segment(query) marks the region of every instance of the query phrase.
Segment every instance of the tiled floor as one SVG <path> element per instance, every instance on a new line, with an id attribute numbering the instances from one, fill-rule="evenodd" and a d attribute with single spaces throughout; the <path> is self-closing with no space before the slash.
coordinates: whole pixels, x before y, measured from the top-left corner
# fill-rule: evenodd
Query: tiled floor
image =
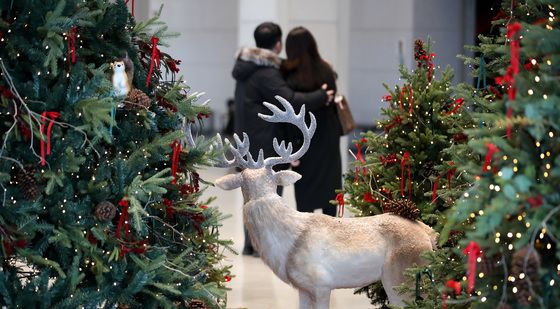
<path id="1" fill-rule="evenodd" d="M 234 265 L 232 271 L 235 276 L 230 283 L 231 290 L 228 294 L 228 308 L 267 309 L 285 309 L 298 308 L 298 295 L 296 290 L 276 277 L 272 272 L 259 258 L 249 257 L 241 255 L 230 255 L 226 263 Z M 205 191 L 204 196 L 216 196 L 217 200 L 212 204 L 219 207 L 224 214 L 229 214 L 233 216 L 226 220 L 221 230 L 222 237 L 234 239 L 235 244 L 234 248 L 240 252 L 243 245 L 242 212 L 242 197 L 240 189 L 232 191 L 224 191 L 215 187 L 210 187 Z M 367 299 L 364 295 L 353 295 L 353 290 L 334 290 L 331 296 L 331 309 L 355 309 L 372 308 Z M 228 170 L 211 168 L 201 171 L 201 177 L 205 180 L 213 182 L 221 176 L 225 175 Z M 284 198 L 289 205 L 295 208 L 295 203 L 293 187 L 285 187 L 284 192 Z"/>

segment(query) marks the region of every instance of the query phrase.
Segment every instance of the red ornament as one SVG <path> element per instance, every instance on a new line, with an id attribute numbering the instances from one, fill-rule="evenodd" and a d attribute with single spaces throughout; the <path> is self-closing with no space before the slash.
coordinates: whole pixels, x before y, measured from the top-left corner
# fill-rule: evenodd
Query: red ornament
<path id="1" fill-rule="evenodd" d="M 391 102 L 392 98 L 391 95 L 384 95 L 382 98 L 383 101 L 387 102 Z"/>
<path id="2" fill-rule="evenodd" d="M 543 205 L 544 203 L 544 199 L 542 195 L 538 195 L 538 196 L 531 197 L 527 199 L 528 203 L 530 204 L 531 208 L 537 208 Z"/>
<path id="3" fill-rule="evenodd" d="M 225 282 L 230 282 L 232 278 L 230 276 L 226 275 L 224 277 Z"/>
<path id="4" fill-rule="evenodd" d="M 456 143 L 460 143 L 464 142 L 468 140 L 468 136 L 466 134 L 462 133 L 458 133 L 453 135 L 453 139 Z"/>
<path id="5" fill-rule="evenodd" d="M 200 208 L 205 209 L 209 208 L 208 207 L 207 205 L 201 205 Z"/>
<path id="6" fill-rule="evenodd" d="M 87 235 L 87 239 L 91 244 L 95 245 L 99 242 L 98 241 L 92 233 L 88 233 Z"/>

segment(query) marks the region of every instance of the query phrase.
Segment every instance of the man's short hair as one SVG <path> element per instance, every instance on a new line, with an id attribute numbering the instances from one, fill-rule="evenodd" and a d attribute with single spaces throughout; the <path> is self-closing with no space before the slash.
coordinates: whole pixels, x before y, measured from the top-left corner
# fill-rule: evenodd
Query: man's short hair
<path id="1" fill-rule="evenodd" d="M 280 26 L 274 23 L 270 22 L 264 22 L 257 26 L 254 32 L 254 36 L 257 48 L 273 49 L 277 42 L 281 41 L 282 37 L 282 32 Z"/>

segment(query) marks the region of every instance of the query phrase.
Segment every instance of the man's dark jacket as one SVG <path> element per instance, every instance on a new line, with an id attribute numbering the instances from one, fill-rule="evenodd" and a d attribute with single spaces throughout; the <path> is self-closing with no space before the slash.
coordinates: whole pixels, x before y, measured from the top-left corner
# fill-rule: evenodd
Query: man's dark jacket
<path id="1" fill-rule="evenodd" d="M 270 115 L 271 111 L 262 104 L 268 102 L 276 105 L 283 109 L 274 96 L 278 95 L 288 100 L 292 105 L 297 113 L 302 105 L 306 104 L 306 111 L 317 109 L 325 105 L 327 98 L 326 92 L 322 90 L 306 93 L 295 92 L 288 87 L 279 70 L 281 59 L 273 51 L 257 48 L 243 48 L 239 52 L 232 74 L 236 81 L 235 98 L 235 131 L 242 139 L 242 132 L 248 133 L 250 143 L 250 151 L 254 158 L 257 158 L 259 149 L 263 149 L 265 157 L 277 156 L 273 149 L 273 138 L 277 137 L 280 141 L 286 137 L 285 125 L 267 122 L 258 117 L 258 113 Z"/>

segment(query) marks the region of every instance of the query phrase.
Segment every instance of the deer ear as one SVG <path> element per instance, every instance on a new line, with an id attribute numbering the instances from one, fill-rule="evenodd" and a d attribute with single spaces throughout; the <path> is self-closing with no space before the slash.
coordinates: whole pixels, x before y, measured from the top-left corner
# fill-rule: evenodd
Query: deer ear
<path id="1" fill-rule="evenodd" d="M 231 190 L 240 187 L 242 179 L 241 178 L 241 174 L 228 174 L 216 180 L 215 183 L 219 188 L 226 190 Z"/>
<path id="2" fill-rule="evenodd" d="M 302 176 L 296 172 L 287 170 L 282 171 L 276 172 L 274 176 L 277 184 L 281 186 L 287 186 L 293 184 L 298 180 L 301 179 Z"/>

